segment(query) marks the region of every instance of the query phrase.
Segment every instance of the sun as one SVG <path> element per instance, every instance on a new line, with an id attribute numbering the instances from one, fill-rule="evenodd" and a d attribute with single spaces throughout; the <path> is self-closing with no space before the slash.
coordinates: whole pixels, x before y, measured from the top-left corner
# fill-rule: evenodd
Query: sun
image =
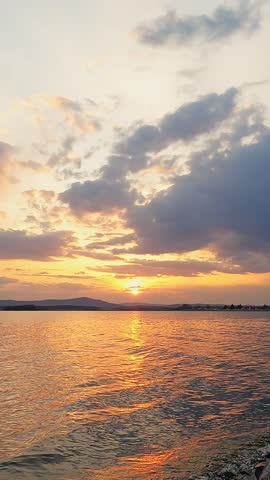
<path id="1" fill-rule="evenodd" d="M 139 288 L 132 288 L 130 291 L 131 294 L 135 296 L 139 295 L 140 291 Z"/>
<path id="2" fill-rule="evenodd" d="M 143 289 L 143 285 L 141 281 L 137 279 L 132 279 L 127 285 L 126 290 L 131 294 L 134 296 L 138 296 L 142 291 Z"/>

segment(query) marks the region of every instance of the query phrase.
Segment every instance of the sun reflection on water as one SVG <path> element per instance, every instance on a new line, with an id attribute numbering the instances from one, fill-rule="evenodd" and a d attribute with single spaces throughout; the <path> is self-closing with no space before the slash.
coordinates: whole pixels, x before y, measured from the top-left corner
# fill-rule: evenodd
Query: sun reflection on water
<path id="1" fill-rule="evenodd" d="M 5 480 L 15 479 L 18 471 L 20 480 L 37 477 L 43 480 L 70 478 L 82 480 L 166 480 L 172 478 L 186 478 L 186 472 L 191 473 L 210 460 L 214 450 L 222 451 L 223 446 L 236 442 L 240 430 L 242 434 L 264 429 L 266 410 L 270 414 L 268 398 L 269 343 L 265 334 L 270 318 L 233 317 L 227 314 L 201 314 L 174 312 L 107 312 L 73 313 L 31 312 L 19 317 L 11 313 L 8 320 L 0 321 L 2 337 L 0 344 L 1 382 L 4 391 L 0 395 L 1 410 L 0 443 L 4 459 L 11 461 Z M 47 460 L 44 454 L 48 452 L 51 457 Z"/>

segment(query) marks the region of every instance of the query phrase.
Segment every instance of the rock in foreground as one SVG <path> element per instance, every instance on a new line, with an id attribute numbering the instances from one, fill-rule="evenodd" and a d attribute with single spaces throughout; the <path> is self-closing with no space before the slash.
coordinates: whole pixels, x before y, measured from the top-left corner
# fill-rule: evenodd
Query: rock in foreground
<path id="1" fill-rule="evenodd" d="M 256 480 L 255 471 L 257 463 L 258 464 L 265 461 L 266 455 L 270 454 L 270 434 L 264 434 L 264 435 L 254 439 L 254 442 L 246 444 L 235 452 L 225 456 L 223 459 L 219 459 L 208 464 L 200 476 L 194 476 L 190 477 L 190 480 L 249 480 L 251 479 Z"/>

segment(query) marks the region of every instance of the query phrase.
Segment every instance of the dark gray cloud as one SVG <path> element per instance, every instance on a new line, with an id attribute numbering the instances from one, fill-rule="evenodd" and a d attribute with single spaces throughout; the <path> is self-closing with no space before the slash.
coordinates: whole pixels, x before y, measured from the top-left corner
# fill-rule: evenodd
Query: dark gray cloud
<path id="1" fill-rule="evenodd" d="M 119 235 L 103 241 L 93 242 L 88 245 L 89 248 L 98 249 L 102 249 L 105 247 L 109 247 L 123 245 L 133 242 L 136 238 L 136 237 L 133 233 L 131 234 L 123 235 Z"/>
<path id="2" fill-rule="evenodd" d="M 180 140 L 185 141 L 189 141 L 202 134 L 209 133 L 218 126 L 231 115 L 234 109 L 238 92 L 237 88 L 231 88 L 219 95 L 214 93 L 204 96 L 193 102 L 185 104 L 173 113 L 164 116 L 160 123 L 160 128 L 162 140 L 166 146 L 172 143 Z"/>
<path id="3" fill-rule="evenodd" d="M 78 183 L 80 182 L 73 183 L 71 187 L 60 195 L 60 200 L 70 205 L 71 210 L 79 216 L 86 213 L 95 213 L 103 211 L 110 211 L 128 208 L 135 199 L 135 194 L 130 191 L 129 184 L 123 180 L 118 182 L 117 181 L 113 182 L 102 178 L 92 181 L 87 181 L 83 183 Z"/>
<path id="4" fill-rule="evenodd" d="M 262 2 L 260 1 L 245 0 L 237 2 L 237 7 L 233 8 L 222 6 L 217 7 L 211 16 L 207 15 L 203 15 L 179 17 L 175 11 L 170 11 L 149 23 L 138 26 L 135 31 L 137 37 L 140 42 L 146 44 L 156 47 L 170 43 L 182 46 L 187 45 L 195 41 L 206 42 L 214 42 L 229 38 L 234 34 L 243 31 L 250 35 L 259 28 L 261 17 L 260 13 Z"/>
<path id="5" fill-rule="evenodd" d="M 214 250 L 220 258 L 231 260 L 232 264 L 237 263 L 243 265 L 246 271 L 262 270 L 263 262 L 253 255 L 259 252 L 264 254 L 264 261 L 270 253 L 270 228 L 267 220 L 270 214 L 270 205 L 268 201 L 270 178 L 270 132 L 262 134 L 256 143 L 234 146 L 231 152 L 227 151 L 205 158 L 203 153 L 190 163 L 190 174 L 176 177 L 172 186 L 166 191 L 160 193 L 144 206 L 135 206 L 129 210 L 128 219 L 128 226 L 135 230 L 138 238 L 138 246 L 133 249 L 134 253 L 166 253 L 173 252 L 182 253 L 207 248 Z"/>
<path id="6" fill-rule="evenodd" d="M 19 230 L 0 230 L 0 259 L 24 259 L 45 261 L 46 260 L 51 260 L 57 257 L 63 257 L 61 256 L 71 255 L 72 248 L 74 243 L 74 237 L 72 233 L 67 231 L 62 231 L 39 234 L 28 234 L 27 232 Z"/>
<path id="7" fill-rule="evenodd" d="M 115 144 L 113 154 L 109 157 L 108 162 L 100 171 L 100 176 L 97 180 L 80 183 L 75 183 L 67 190 L 60 195 L 60 199 L 69 205 L 75 214 L 79 215 L 83 213 L 128 208 L 139 196 L 132 190 L 125 178 L 127 174 L 137 172 L 147 167 L 148 161 L 151 162 L 150 154 L 155 154 L 172 144 L 179 141 L 188 142 L 203 134 L 208 134 L 215 129 L 233 113 L 236 103 L 237 89 L 231 88 L 222 94 L 212 94 L 204 96 L 192 102 L 183 105 L 175 111 L 166 115 L 155 125 L 141 125 L 125 135 Z"/>
<path id="8" fill-rule="evenodd" d="M 108 177 L 125 173 L 138 171 L 146 167 L 148 158 L 147 155 L 157 153 L 174 143 L 179 141 L 188 142 L 203 134 L 207 134 L 217 127 L 231 115 L 235 108 L 238 91 L 236 88 L 231 88 L 220 94 L 214 93 L 200 97 L 194 101 L 183 104 L 176 110 L 163 116 L 160 120 L 157 125 L 140 125 L 133 131 L 126 135 L 115 145 L 114 150 L 119 156 L 109 159 L 109 163 L 104 169 L 104 173 Z"/>
<path id="9" fill-rule="evenodd" d="M 270 131 L 264 123 L 262 110 L 256 105 L 242 110 L 236 105 L 238 90 L 231 88 L 221 95 L 211 94 L 200 98 L 196 101 L 183 105 L 175 111 L 166 115 L 155 125 L 139 125 L 121 137 L 115 145 L 107 164 L 101 168 L 97 180 L 74 184 L 60 195 L 60 199 L 69 205 L 74 214 L 79 216 L 83 214 L 119 210 L 125 211 L 126 226 L 135 233 L 119 239 L 115 235 L 110 239 L 89 244 L 85 250 L 89 256 L 100 255 L 99 250 L 110 249 L 101 253 L 105 261 L 126 253 L 141 254 L 185 253 L 201 249 L 210 249 L 216 256 L 217 261 L 207 262 L 188 261 L 174 264 L 175 268 L 169 264 L 137 262 L 119 266 L 114 272 L 119 275 L 152 274 L 162 275 L 166 270 L 176 274 L 189 276 L 218 271 L 229 273 L 264 272 L 270 271 L 270 229 L 265 219 L 269 218 L 268 188 L 270 183 Z M 185 174 L 170 176 L 171 187 L 156 194 L 147 202 L 142 200 L 138 193 L 131 189 L 128 175 L 146 168 L 153 162 L 156 154 L 179 141 L 190 142 L 202 135 L 208 140 L 208 146 L 192 155 L 186 166 Z M 127 245 L 131 240 L 136 246 Z"/>

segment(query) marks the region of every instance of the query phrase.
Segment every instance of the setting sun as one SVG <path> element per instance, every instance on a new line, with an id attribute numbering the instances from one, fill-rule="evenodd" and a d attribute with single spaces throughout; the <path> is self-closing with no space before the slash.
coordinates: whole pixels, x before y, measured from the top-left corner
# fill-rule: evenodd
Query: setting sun
<path id="1" fill-rule="evenodd" d="M 135 296 L 139 295 L 142 291 L 142 282 L 136 279 L 134 279 L 128 283 L 127 287 L 127 291 L 131 294 Z"/>
<path id="2" fill-rule="evenodd" d="M 130 292 L 131 294 L 135 296 L 139 294 L 140 292 L 141 291 L 137 288 L 133 288 Z"/>

